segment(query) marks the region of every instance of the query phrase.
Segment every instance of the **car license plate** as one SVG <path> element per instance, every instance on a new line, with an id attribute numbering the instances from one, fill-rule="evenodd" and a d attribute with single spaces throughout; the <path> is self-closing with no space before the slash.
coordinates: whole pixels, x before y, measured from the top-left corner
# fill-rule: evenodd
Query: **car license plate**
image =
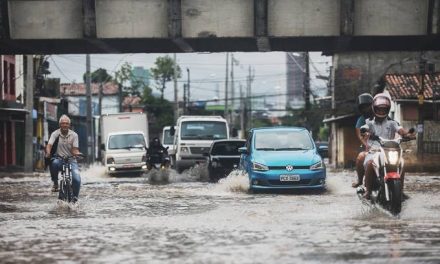
<path id="1" fill-rule="evenodd" d="M 300 181 L 300 175 L 280 175 L 280 181 Z"/>
<path id="2" fill-rule="evenodd" d="M 134 167 L 134 164 L 125 164 L 124 163 L 123 168 L 130 168 Z"/>

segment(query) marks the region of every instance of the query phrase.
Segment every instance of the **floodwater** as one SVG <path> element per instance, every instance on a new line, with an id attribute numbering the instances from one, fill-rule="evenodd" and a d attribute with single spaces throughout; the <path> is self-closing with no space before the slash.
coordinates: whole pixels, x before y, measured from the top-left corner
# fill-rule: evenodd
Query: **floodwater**
<path id="1" fill-rule="evenodd" d="M 104 175 L 102 167 L 96 166 L 82 171 L 82 186 L 79 203 L 74 206 L 58 203 L 55 194 L 50 192 L 50 176 L 17 178 L 5 177 L 0 179 L 0 263 L 50 263 L 54 262 L 123 263 L 415 263 L 440 263 L 440 176 L 408 175 L 405 189 L 410 198 L 404 204 L 401 214 L 397 218 L 380 210 L 362 204 L 350 186 L 354 177 L 352 171 L 328 172 L 328 182 L 327 191 L 320 193 L 277 193 L 249 194 L 247 189 L 248 183 L 246 176 L 235 172 L 218 183 L 207 183 L 204 169 L 198 168 L 179 174 L 171 170 L 167 182 L 160 182 L 162 175 L 135 177 L 109 177 Z"/>

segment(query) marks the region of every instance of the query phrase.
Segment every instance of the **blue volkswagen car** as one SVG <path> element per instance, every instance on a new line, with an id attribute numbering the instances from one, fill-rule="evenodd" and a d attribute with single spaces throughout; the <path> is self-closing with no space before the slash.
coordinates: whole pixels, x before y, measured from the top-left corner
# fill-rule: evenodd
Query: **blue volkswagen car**
<path id="1" fill-rule="evenodd" d="M 249 177 L 250 191 L 256 190 L 273 189 L 325 189 L 326 171 L 324 162 L 309 133 L 305 128 L 295 127 L 268 127 L 266 128 L 257 128 L 250 130 L 246 143 L 246 146 L 239 149 L 241 155 L 239 168 L 247 173 Z"/>

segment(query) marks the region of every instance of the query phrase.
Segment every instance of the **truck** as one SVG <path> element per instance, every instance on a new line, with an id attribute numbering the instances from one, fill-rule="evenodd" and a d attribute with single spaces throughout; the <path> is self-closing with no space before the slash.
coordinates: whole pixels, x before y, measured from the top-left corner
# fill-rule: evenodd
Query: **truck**
<path id="1" fill-rule="evenodd" d="M 101 142 L 100 140 L 101 162 L 105 166 L 107 175 L 113 175 L 125 173 L 135 174 L 139 175 L 147 171 L 146 158 L 146 150 L 149 143 L 147 113 L 124 112 L 116 114 L 105 114 L 100 117 L 100 130 Z"/>
<path id="2" fill-rule="evenodd" d="M 168 151 L 174 152 L 174 137 L 170 134 L 171 126 L 166 126 L 164 127 L 163 127 L 161 139 L 162 145 L 166 148 L 168 148 Z M 174 127 L 174 131 L 176 128 L 177 127 Z"/>
<path id="3" fill-rule="evenodd" d="M 174 166 L 177 172 L 180 173 L 184 170 L 198 163 L 206 162 L 206 158 L 203 154 L 208 152 L 213 141 L 223 139 L 229 139 L 229 129 L 227 121 L 222 116 L 180 116 L 176 122 L 176 126 L 171 128 L 170 133 L 174 136 L 173 151 L 169 151 L 172 160 L 171 162 Z"/>

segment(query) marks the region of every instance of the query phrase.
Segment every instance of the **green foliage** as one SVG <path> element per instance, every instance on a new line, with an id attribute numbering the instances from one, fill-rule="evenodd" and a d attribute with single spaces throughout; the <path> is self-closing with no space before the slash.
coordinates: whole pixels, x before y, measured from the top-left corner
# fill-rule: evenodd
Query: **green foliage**
<path id="1" fill-rule="evenodd" d="M 329 133 L 329 127 L 327 126 L 321 126 L 319 129 L 318 139 L 321 141 L 328 141 Z"/>
<path id="2" fill-rule="evenodd" d="M 264 127 L 269 127 L 273 126 L 270 121 L 269 119 L 254 119 L 252 125 L 253 128 Z"/>
<path id="3" fill-rule="evenodd" d="M 159 134 L 163 127 L 168 125 L 172 125 L 174 122 L 174 112 L 172 103 L 165 99 L 157 98 L 152 95 L 152 90 L 150 87 L 146 86 L 144 90 L 144 93 L 142 98 L 145 105 L 145 110 L 148 114 L 150 122 L 150 128 L 151 134 Z"/>
<path id="4" fill-rule="evenodd" d="M 91 83 L 103 83 L 110 82 L 114 79 L 113 78 L 110 74 L 109 75 L 106 69 L 100 68 L 91 73 Z M 83 76 L 84 83 L 86 83 L 86 73 L 84 73 Z"/>
<path id="5" fill-rule="evenodd" d="M 282 118 L 282 124 L 286 126 L 295 126 L 304 127 L 311 131 L 312 135 L 314 139 L 320 138 L 326 141 L 327 137 L 321 137 L 320 130 L 323 125 L 322 121 L 329 110 L 327 107 L 321 106 L 317 104 L 312 104 L 310 111 L 305 111 L 304 109 L 296 110 L 290 110 L 290 114 Z M 321 135 L 325 136 L 325 134 Z"/>
<path id="6" fill-rule="evenodd" d="M 155 62 L 156 66 L 150 69 L 150 71 L 151 71 L 156 84 L 156 88 L 160 91 L 161 95 L 161 99 L 163 99 L 164 91 L 166 87 L 166 83 L 172 80 L 173 80 L 174 72 L 174 67 L 175 63 L 174 60 L 169 56 L 167 55 L 162 57 L 158 57 Z M 176 72 L 177 78 L 181 78 L 181 71 L 180 66 L 177 65 L 176 68 L 177 74 Z"/>

